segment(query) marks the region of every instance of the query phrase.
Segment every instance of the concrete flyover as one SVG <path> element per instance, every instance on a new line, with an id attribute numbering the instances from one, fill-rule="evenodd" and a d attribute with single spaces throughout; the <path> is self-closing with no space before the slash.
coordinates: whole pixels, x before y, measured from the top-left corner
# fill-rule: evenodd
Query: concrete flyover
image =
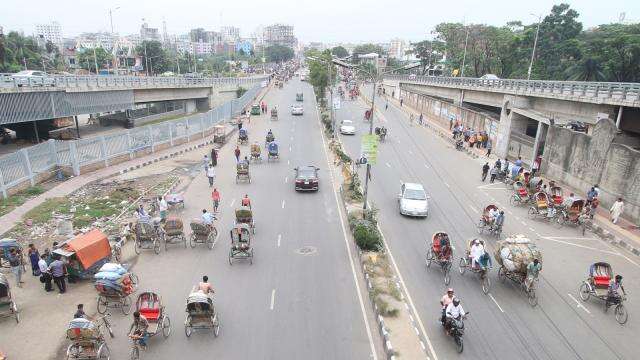
<path id="1" fill-rule="evenodd" d="M 268 75 L 240 78 L 206 78 L 160 77 L 106 76 L 55 76 L 37 79 L 30 79 L 26 82 L 18 82 L 6 74 L 0 74 L 0 125 L 12 124 L 86 114 L 133 109 L 135 104 L 166 101 L 185 100 L 187 112 L 210 109 L 230 99 L 239 85 L 247 88 L 268 78 Z"/>

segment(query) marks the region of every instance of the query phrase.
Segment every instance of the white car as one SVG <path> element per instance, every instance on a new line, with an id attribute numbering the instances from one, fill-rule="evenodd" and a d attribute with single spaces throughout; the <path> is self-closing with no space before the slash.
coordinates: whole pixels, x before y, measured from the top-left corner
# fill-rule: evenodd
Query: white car
<path id="1" fill-rule="evenodd" d="M 17 73 L 11 75 L 11 77 L 14 81 L 17 86 L 54 86 L 55 84 L 54 79 L 46 73 L 42 71 L 32 70 L 24 70 Z"/>
<path id="2" fill-rule="evenodd" d="M 303 106 L 301 105 L 296 104 L 291 106 L 291 115 L 303 115 Z"/>
<path id="3" fill-rule="evenodd" d="M 302 74 L 300 76 L 300 81 L 306 81 L 306 75 Z"/>
<path id="4" fill-rule="evenodd" d="M 350 120 L 342 120 L 340 126 L 340 133 L 344 135 L 355 135 L 356 129 L 352 121 Z"/>
<path id="5" fill-rule="evenodd" d="M 399 210 L 400 214 L 409 216 L 422 217 L 428 217 L 429 212 L 428 203 L 429 198 L 426 194 L 424 188 L 421 184 L 413 183 L 403 183 L 401 186 L 401 191 L 399 195 L 398 194 Z"/>

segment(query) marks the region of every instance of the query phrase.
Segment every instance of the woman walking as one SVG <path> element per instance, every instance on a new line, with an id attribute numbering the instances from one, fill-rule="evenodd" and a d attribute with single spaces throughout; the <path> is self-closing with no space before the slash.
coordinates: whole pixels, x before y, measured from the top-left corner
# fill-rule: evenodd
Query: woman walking
<path id="1" fill-rule="evenodd" d="M 35 276 L 40 276 L 40 270 L 38 264 L 40 257 L 39 251 L 35 248 L 34 244 L 29 244 L 28 247 L 28 254 L 31 265 L 32 271 L 32 275 Z"/>

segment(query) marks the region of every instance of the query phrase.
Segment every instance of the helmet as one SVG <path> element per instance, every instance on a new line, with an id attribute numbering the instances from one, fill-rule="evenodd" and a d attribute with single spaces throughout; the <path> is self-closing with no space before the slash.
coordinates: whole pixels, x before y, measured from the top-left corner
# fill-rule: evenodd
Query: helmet
<path id="1" fill-rule="evenodd" d="M 460 303 L 460 298 L 459 300 L 456 296 L 456 298 L 454 298 L 452 302 L 454 306 L 458 306 Z"/>
<path id="2" fill-rule="evenodd" d="M 447 293 L 453 293 L 454 292 L 453 288 L 448 288 L 447 291 Z"/>

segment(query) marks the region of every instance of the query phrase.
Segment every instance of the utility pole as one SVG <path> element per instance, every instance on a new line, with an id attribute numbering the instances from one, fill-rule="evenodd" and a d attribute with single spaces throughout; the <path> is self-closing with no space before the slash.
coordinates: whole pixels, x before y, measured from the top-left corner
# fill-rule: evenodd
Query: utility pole
<path id="1" fill-rule="evenodd" d="M 94 62 L 95 68 L 95 72 L 97 76 L 98 74 L 98 66 L 96 52 L 95 48 L 96 46 L 95 44 L 93 47 Z"/>
<path id="2" fill-rule="evenodd" d="M 145 61 L 145 65 L 146 75 L 149 76 L 149 63 L 148 61 L 146 41 L 143 40 L 144 47 Z"/>
<path id="3" fill-rule="evenodd" d="M 468 43 L 469 31 L 467 27 L 466 32 L 465 42 L 463 58 L 461 69 L 461 76 L 459 77 L 464 77 L 464 70 L 466 58 L 467 46 Z"/>
<path id="4" fill-rule="evenodd" d="M 528 70 L 528 73 L 527 80 L 530 80 L 532 71 L 532 67 L 534 59 L 536 49 L 537 45 L 540 27 L 541 21 L 541 15 L 539 15 L 538 18 L 538 22 L 532 52 L 530 63 Z"/>
<path id="5" fill-rule="evenodd" d="M 373 131 L 374 109 L 376 89 L 376 79 L 374 76 L 372 79 L 372 98 L 370 112 L 371 114 L 369 131 L 369 135 L 372 135 Z M 368 186 L 370 175 L 371 169 L 371 165 L 368 160 L 366 166 L 365 184 L 363 198 L 364 198 L 363 207 L 363 211 L 367 210 Z"/>
<path id="6" fill-rule="evenodd" d="M 118 6 L 113 9 L 109 8 L 109 16 L 111 31 L 112 49 L 111 49 L 113 57 L 113 62 L 114 76 L 117 71 L 116 71 L 118 67 L 117 60 L 117 56 L 116 43 L 114 40 L 114 31 L 112 14 L 114 10 L 118 10 L 120 7 Z"/>

